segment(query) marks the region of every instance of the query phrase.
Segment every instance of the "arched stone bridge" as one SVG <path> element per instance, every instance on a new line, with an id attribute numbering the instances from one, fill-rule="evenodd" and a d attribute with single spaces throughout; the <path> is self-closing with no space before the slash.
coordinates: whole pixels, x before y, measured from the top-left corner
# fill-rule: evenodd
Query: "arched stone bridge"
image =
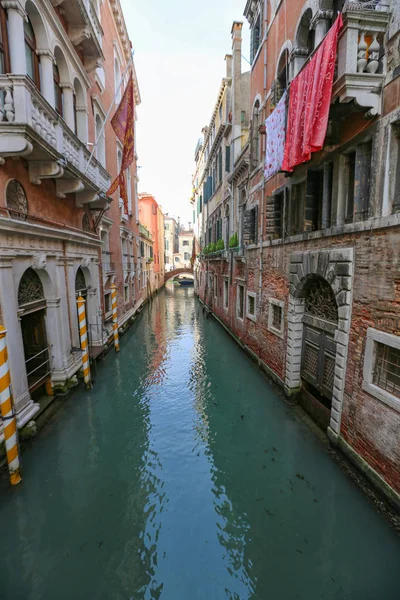
<path id="1" fill-rule="evenodd" d="M 192 275 L 194 274 L 193 269 L 192 267 L 184 267 L 176 269 L 165 273 L 164 279 L 164 283 L 165 283 L 170 279 L 180 274 L 188 274 Z"/>

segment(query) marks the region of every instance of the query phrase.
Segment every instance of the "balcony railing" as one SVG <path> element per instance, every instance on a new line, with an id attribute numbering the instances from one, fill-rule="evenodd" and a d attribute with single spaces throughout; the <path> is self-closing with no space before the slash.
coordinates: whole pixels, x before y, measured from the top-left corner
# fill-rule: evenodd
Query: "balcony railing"
<path id="1" fill-rule="evenodd" d="M 390 17 L 388 2 L 374 0 L 367 2 L 362 2 L 358 0 L 347 0 L 343 10 L 344 27 L 339 37 L 338 52 L 337 78 L 333 87 L 333 100 L 337 99 L 342 103 L 353 101 L 357 106 L 366 111 L 367 116 L 374 116 L 381 113 L 382 96 L 382 87 L 384 79 L 383 42 Z"/>
<path id="2" fill-rule="evenodd" d="M 0 75 L 0 157 L 17 156 L 24 156 L 30 165 L 31 182 L 39 183 L 42 178 L 61 178 L 67 172 L 67 178 L 57 191 L 57 195 L 82 192 L 82 204 L 97 200 L 95 194 L 88 198 L 85 189 L 106 192 L 110 182 L 110 175 L 94 157 L 87 169 L 90 152 L 45 99 L 29 77 L 17 75 Z"/>

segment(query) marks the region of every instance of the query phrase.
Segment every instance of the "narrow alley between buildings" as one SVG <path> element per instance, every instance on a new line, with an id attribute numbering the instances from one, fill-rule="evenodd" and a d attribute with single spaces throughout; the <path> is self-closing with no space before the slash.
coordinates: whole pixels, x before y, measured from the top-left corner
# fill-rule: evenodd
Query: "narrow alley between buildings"
<path id="1" fill-rule="evenodd" d="M 206 317 L 192 289 L 169 284 L 144 310 L 131 330 L 121 339 L 121 354 L 109 353 L 94 378 L 93 391 L 80 390 L 65 401 L 29 449 L 22 454 L 24 483 L 10 490 L 5 472 L 0 480 L 0 503 L 2 572 L 0 587 L 1 600 L 64 600 L 81 597 L 95 600 L 168 599 L 320 599 L 397 600 L 400 566 L 399 539 L 392 528 L 325 449 L 318 436 L 302 422 L 213 317 Z"/>

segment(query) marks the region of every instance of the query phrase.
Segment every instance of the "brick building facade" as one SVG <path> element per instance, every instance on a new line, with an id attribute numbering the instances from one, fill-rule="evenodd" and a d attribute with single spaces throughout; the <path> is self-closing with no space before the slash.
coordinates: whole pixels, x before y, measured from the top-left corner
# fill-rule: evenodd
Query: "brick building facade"
<path id="1" fill-rule="evenodd" d="M 81 358 L 76 301 L 78 295 L 85 296 L 90 352 L 94 357 L 112 342 L 111 284 L 116 283 L 119 327 L 123 328 L 147 296 L 139 284 L 141 273 L 140 242 L 138 219 L 136 153 L 133 164 L 125 173 L 128 192 L 128 212 L 117 197 L 111 198 L 106 195 L 110 182 L 118 175 L 123 150 L 108 120 L 102 132 L 109 107 L 112 117 L 121 98 L 130 72 L 133 76 L 135 119 L 140 98 L 134 65 L 131 61 L 131 46 L 119 0 L 22 0 L 0 3 L 0 290 L 1 322 L 6 327 L 11 378 L 18 426 L 22 428 L 41 408 L 36 401 L 46 384 L 47 392 L 64 392 L 76 383 L 76 376 L 81 367 Z M 129 62 L 129 69 L 119 91 L 120 82 Z M 97 140 L 93 159 L 88 160 Z"/>
<path id="2" fill-rule="evenodd" d="M 398 3 L 319 0 L 248 1 L 244 10 L 251 29 L 250 135 L 240 154 L 235 156 L 229 171 L 230 232 L 237 234 L 237 247 L 209 253 L 209 247 L 197 263 L 196 282 L 199 296 L 255 357 L 288 396 L 296 397 L 310 415 L 326 430 L 332 443 L 340 447 L 399 507 L 400 501 L 400 314 L 398 277 L 400 238 L 400 112 L 399 103 L 400 59 L 399 54 L 400 16 Z M 337 59 L 327 133 L 323 150 L 312 155 L 311 161 L 296 167 L 290 177 L 281 172 L 268 178 L 264 176 L 266 138 L 264 123 L 296 76 L 302 71 L 334 22 L 341 10 L 344 24 L 338 40 Z M 194 201 L 202 191 L 196 188 Z M 207 241 L 201 238 L 203 251 Z"/>

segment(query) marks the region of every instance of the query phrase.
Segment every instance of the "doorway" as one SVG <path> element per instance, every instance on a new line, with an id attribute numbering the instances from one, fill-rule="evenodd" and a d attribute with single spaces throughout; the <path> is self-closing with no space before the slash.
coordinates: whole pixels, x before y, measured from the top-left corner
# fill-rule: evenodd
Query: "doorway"
<path id="1" fill-rule="evenodd" d="M 39 395 L 42 391 L 42 388 L 50 378 L 51 374 L 50 356 L 46 332 L 46 304 L 42 282 L 37 274 L 32 268 L 28 268 L 21 279 L 18 291 L 18 300 L 25 361 L 28 382 L 28 386 L 30 393 L 38 392 Z"/>
<path id="2" fill-rule="evenodd" d="M 338 309 L 334 293 L 330 285 L 320 277 L 312 277 L 305 287 L 305 309 L 303 317 L 303 343 L 301 360 L 302 402 L 304 408 L 320 426 L 326 429 L 330 422 L 330 415 L 332 400 L 335 369 L 336 351 L 335 333 L 338 326 Z"/>

